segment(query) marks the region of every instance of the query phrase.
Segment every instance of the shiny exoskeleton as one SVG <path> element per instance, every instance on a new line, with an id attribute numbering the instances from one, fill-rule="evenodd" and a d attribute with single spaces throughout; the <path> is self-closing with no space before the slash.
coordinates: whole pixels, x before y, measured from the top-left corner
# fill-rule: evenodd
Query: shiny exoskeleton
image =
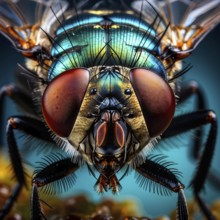
<path id="1" fill-rule="evenodd" d="M 98 3 L 95 9 L 91 10 L 80 8 L 75 5 L 75 10 L 68 8 L 68 2 L 56 0 L 45 5 L 41 2 L 37 3 L 38 19 L 35 24 L 29 26 L 16 3 L 3 1 L 0 11 L 3 20 L 0 24 L 0 30 L 27 59 L 25 66 L 20 66 L 20 71 L 33 87 L 31 91 L 35 97 L 25 93 L 17 86 L 6 86 L 1 91 L 1 97 L 7 95 L 13 97 L 18 104 L 22 100 L 22 106 L 30 116 L 20 116 L 12 117 L 8 120 L 7 131 L 7 139 L 12 166 L 18 183 L 12 195 L 8 200 L 0 213 L 0 218 L 6 216 L 23 186 L 27 184 L 24 170 L 14 133 L 15 129 L 21 130 L 32 136 L 39 138 L 49 143 L 54 143 L 70 156 L 56 156 L 46 157 L 40 168 L 36 169 L 32 182 L 31 219 L 45 219 L 38 194 L 38 187 L 45 187 L 46 191 L 52 191 L 48 186 L 71 186 L 76 178 L 70 176 L 83 164 L 87 165 L 89 172 L 95 177 L 99 175 L 95 185 L 98 192 L 111 190 L 114 194 L 121 188 L 120 181 L 117 176 L 120 170 L 124 170 L 123 178 L 129 169 L 133 169 L 139 174 L 138 179 L 141 185 L 147 185 L 147 181 L 152 181 L 168 190 L 178 193 L 177 219 L 188 219 L 188 212 L 183 190 L 185 186 L 180 182 L 176 173 L 170 170 L 166 162 L 157 157 L 150 156 L 150 151 L 160 138 L 167 138 L 206 124 L 211 124 L 209 136 L 205 145 L 204 156 L 202 156 L 196 173 L 192 181 L 192 185 L 196 199 L 202 210 L 208 219 L 213 219 L 212 213 L 207 209 L 199 194 L 206 179 L 214 150 L 216 137 L 217 123 L 215 113 L 210 110 L 205 110 L 203 105 L 198 106 L 203 110 L 174 117 L 176 102 L 181 103 L 196 90 L 200 93 L 199 88 L 195 88 L 193 84 L 181 90 L 177 100 L 177 79 L 189 69 L 182 68 L 181 60 L 190 55 L 204 36 L 211 30 L 210 23 L 214 27 L 219 21 L 219 4 L 217 0 L 210 3 L 204 1 L 207 7 L 198 3 L 192 4 L 188 2 L 188 9 L 183 17 L 181 25 L 175 25 L 172 21 L 170 12 L 166 15 L 165 10 L 171 7 L 173 1 L 161 2 L 133 1 L 133 8 L 117 10 L 114 5 L 113 10 L 105 10 Z M 36 105 L 37 111 L 26 110 L 30 103 Z M 195 19 L 187 20 L 187 15 L 191 18 L 191 12 L 196 15 Z M 201 142 L 195 142 L 196 148 L 200 148 Z M 201 133 L 199 129 L 196 134 L 201 138 Z M 203 103 L 203 98 L 200 94 L 200 103 Z M 198 22 L 200 17 L 202 26 Z M 201 158 L 197 154 L 196 159 Z"/>

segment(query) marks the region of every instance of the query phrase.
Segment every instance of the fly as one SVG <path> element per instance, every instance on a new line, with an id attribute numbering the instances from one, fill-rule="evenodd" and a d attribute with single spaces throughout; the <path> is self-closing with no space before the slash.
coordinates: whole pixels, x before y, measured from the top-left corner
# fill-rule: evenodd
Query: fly
<path id="1" fill-rule="evenodd" d="M 28 116 L 10 116 L 6 130 L 9 153 L 14 174 L 18 183 L 14 189 L 14 193 L 7 201 L 0 211 L 0 218 L 6 217 L 21 190 L 27 184 L 24 170 L 14 131 L 20 130 L 49 144 L 53 143 L 64 151 L 61 155 L 55 152 L 45 156 L 44 162 L 35 170 L 32 181 L 31 219 L 45 219 L 38 193 L 40 187 L 50 192 L 54 190 L 53 186 L 71 187 L 75 182 L 75 172 L 82 166 L 87 166 L 88 170 L 96 179 L 95 187 L 98 192 L 111 191 L 115 194 L 122 188 L 120 180 L 125 177 L 129 170 L 135 170 L 138 175 L 137 180 L 142 187 L 146 187 L 151 181 L 162 195 L 172 192 L 178 193 L 177 213 L 178 219 L 188 219 L 188 211 L 184 193 L 184 186 L 179 178 L 177 170 L 169 168 L 169 164 L 163 156 L 152 156 L 151 152 L 160 140 L 175 136 L 191 129 L 198 128 L 197 135 L 202 140 L 201 125 L 211 124 L 203 155 L 198 154 L 202 145 L 200 141 L 195 143 L 195 158 L 199 160 L 199 165 L 191 184 L 197 201 L 207 219 L 213 219 L 212 213 L 205 208 L 205 204 L 200 195 L 201 190 L 207 178 L 215 146 L 217 127 L 217 121 L 215 113 L 211 110 L 206 110 L 201 96 L 199 109 L 191 113 L 175 116 L 176 105 L 181 103 L 193 93 L 193 84 L 183 87 L 179 93 L 177 91 L 179 78 L 191 68 L 190 66 L 183 67 L 182 61 L 192 53 L 201 41 L 220 21 L 220 6 L 218 0 L 197 2 L 185 1 L 133 1 L 130 6 L 121 0 L 122 5 L 119 10 L 117 3 L 113 1 L 108 4 L 112 8 L 107 10 L 103 0 L 91 7 L 86 1 L 72 5 L 68 1 L 36 1 L 36 18 L 34 23 L 29 23 L 19 6 L 19 2 L 9 1 L 2 1 L 0 5 L 0 31 L 26 59 L 25 65 L 19 65 L 21 73 L 30 86 L 29 90 L 33 95 L 25 94 L 19 84 L 1 89 L 1 97 L 5 96 L 14 97 L 16 101 Z M 186 11 L 177 23 L 174 19 L 175 11 L 174 6 L 176 2 L 185 6 Z M 118 177 L 121 172 L 123 177 Z"/>

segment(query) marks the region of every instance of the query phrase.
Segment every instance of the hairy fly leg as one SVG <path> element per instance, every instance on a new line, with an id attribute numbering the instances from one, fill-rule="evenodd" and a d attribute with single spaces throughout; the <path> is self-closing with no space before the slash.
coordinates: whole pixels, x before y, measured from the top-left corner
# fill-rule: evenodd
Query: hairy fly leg
<path id="1" fill-rule="evenodd" d="M 141 175 L 139 175 L 137 180 L 139 181 L 140 185 L 141 186 L 146 187 L 150 187 L 151 189 L 152 185 L 148 183 L 150 181 L 156 182 L 159 186 L 153 189 L 159 193 L 164 193 L 166 194 L 170 192 L 166 190 L 168 189 L 174 192 L 178 193 L 177 212 L 177 219 L 182 220 L 188 220 L 188 211 L 184 193 L 183 188 L 184 190 L 184 188 L 183 184 L 179 181 L 176 174 L 174 174 L 178 171 L 173 171 L 167 167 L 170 165 L 166 162 L 153 161 L 153 157 L 149 159 L 147 158 L 144 163 L 139 166 L 138 166 L 134 169 Z M 160 188 L 160 185 L 162 187 L 164 188 Z"/>
<path id="2" fill-rule="evenodd" d="M 208 137 L 205 144 L 204 150 L 200 156 L 198 167 L 196 172 L 192 180 L 191 184 L 193 188 L 195 196 L 201 209 L 208 220 L 213 220 L 214 218 L 202 199 L 199 194 L 201 191 L 207 178 L 212 159 L 214 152 L 216 140 L 217 130 L 217 121 L 215 113 L 211 110 L 202 110 L 191 113 L 182 115 L 175 117 L 167 130 L 163 133 L 163 138 L 166 138 L 174 136 L 190 130 L 198 127 L 204 125 L 210 124 L 211 126 L 209 132 Z"/>
<path id="3" fill-rule="evenodd" d="M 39 170 L 35 171 L 35 173 L 34 177 L 32 181 L 33 187 L 32 186 L 31 207 L 31 219 L 34 220 L 46 219 L 42 211 L 42 208 L 39 199 L 38 191 L 37 187 L 43 187 L 43 188 L 46 192 L 51 193 L 57 189 L 52 189 L 55 187 L 62 187 L 65 189 L 72 186 L 73 185 L 75 181 L 75 177 L 74 173 L 79 167 L 80 166 L 76 163 L 72 162 L 70 158 L 63 158 L 57 160 L 58 161 L 51 162 L 55 159 L 49 159 L 51 158 L 49 156 L 46 160 L 47 162 L 42 164 L 43 167 Z M 51 157 L 56 159 L 56 156 L 52 155 Z M 49 162 L 49 164 L 45 164 Z"/>
<path id="4" fill-rule="evenodd" d="M 0 211 L 0 219 L 3 219 L 9 212 L 13 204 L 17 198 L 23 186 L 27 186 L 24 169 L 21 156 L 19 152 L 19 151 L 16 139 L 14 134 L 14 130 L 18 130 L 23 131 L 28 134 L 34 137 L 40 138 L 46 141 L 50 141 L 51 142 L 52 140 L 46 128 L 42 122 L 32 118 L 28 117 L 21 116 L 17 116 L 15 117 L 11 117 L 8 121 L 6 131 L 9 154 L 11 163 L 15 178 L 16 179 L 18 183 L 14 188 L 12 195 L 9 197 L 4 206 Z"/>

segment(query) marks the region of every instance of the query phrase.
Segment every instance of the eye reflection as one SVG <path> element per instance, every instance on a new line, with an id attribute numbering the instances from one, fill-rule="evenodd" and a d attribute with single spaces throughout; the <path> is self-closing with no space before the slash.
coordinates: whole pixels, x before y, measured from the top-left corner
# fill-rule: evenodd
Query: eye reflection
<path id="1" fill-rule="evenodd" d="M 127 88 L 129 89 L 125 89 L 124 94 L 127 95 L 131 95 L 132 93 L 131 89 Z"/>
<path id="2" fill-rule="evenodd" d="M 95 95 L 97 91 L 97 89 L 96 88 L 92 88 L 90 91 L 90 95 Z"/>

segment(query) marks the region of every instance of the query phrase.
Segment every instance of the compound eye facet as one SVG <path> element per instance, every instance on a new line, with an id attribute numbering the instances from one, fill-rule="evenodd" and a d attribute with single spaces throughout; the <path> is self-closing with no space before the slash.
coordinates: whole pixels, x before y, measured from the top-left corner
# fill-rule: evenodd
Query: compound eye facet
<path id="1" fill-rule="evenodd" d="M 140 69 L 132 69 L 130 73 L 130 80 L 140 105 L 150 136 L 153 137 L 157 136 L 164 132 L 169 125 L 173 117 L 175 109 L 175 98 L 172 90 L 168 83 L 157 74 L 145 69 Z"/>
<path id="2" fill-rule="evenodd" d="M 42 99 L 42 110 L 44 118 L 48 126 L 53 132 L 62 137 L 68 137 L 73 127 L 79 111 L 86 91 L 89 83 L 89 73 L 87 69 L 74 69 L 68 70 L 62 73 L 52 80 L 48 86 L 45 90 Z"/>

